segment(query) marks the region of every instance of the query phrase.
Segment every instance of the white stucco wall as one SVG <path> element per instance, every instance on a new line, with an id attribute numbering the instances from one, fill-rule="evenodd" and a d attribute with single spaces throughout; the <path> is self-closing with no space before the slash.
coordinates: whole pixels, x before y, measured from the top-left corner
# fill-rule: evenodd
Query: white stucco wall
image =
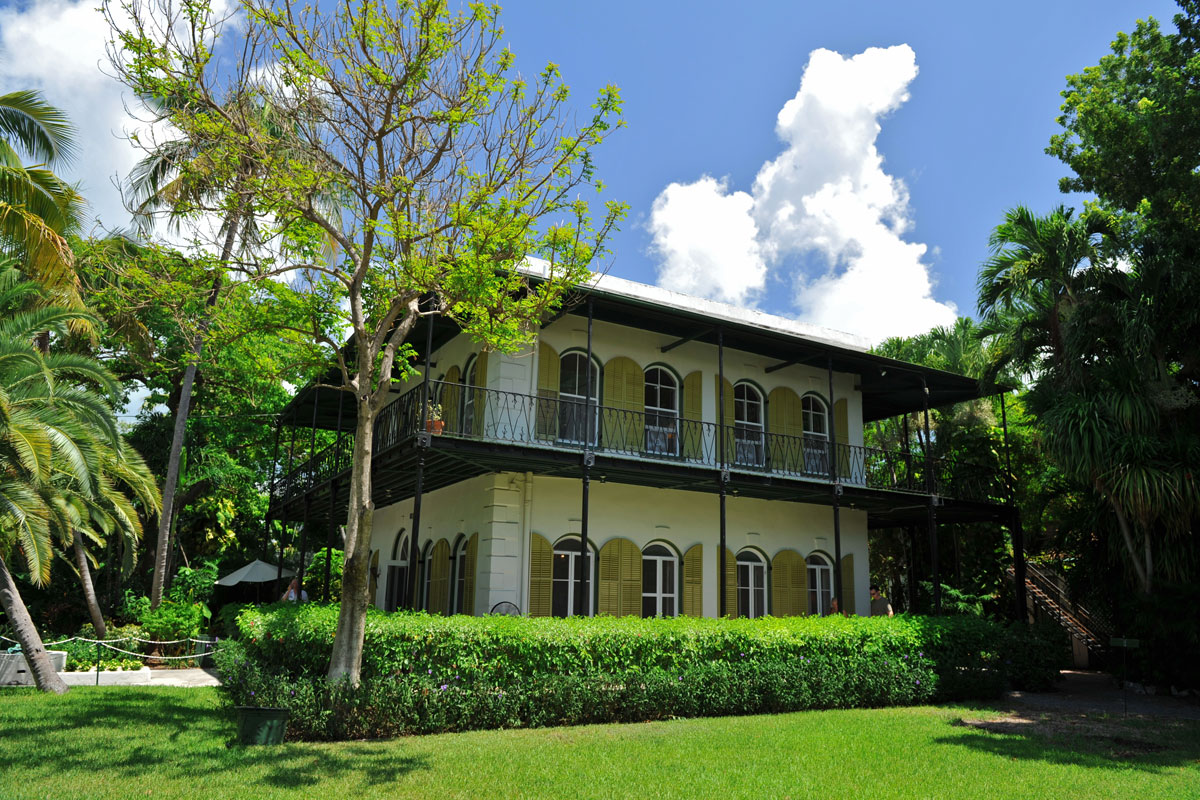
<path id="1" fill-rule="evenodd" d="M 460 535 L 479 534 L 475 614 L 486 613 L 500 601 L 514 602 L 523 612 L 528 610 L 528 556 L 531 531 L 542 535 L 552 543 L 566 535 L 579 535 L 581 522 L 581 484 L 578 479 L 536 476 L 520 473 L 496 473 L 475 478 L 427 494 L 423 500 L 421 546 L 444 537 L 452 548 Z M 704 544 L 704 615 L 718 615 L 718 497 L 714 494 L 591 481 L 589 540 L 598 548 L 613 537 L 628 537 L 641 548 L 655 541 L 667 542 L 681 554 L 697 543 Z M 805 557 L 815 550 L 833 556 L 832 509 L 823 506 L 735 497 L 727 500 L 727 545 L 734 553 L 753 546 L 771 560 L 781 549 L 794 549 Z M 861 613 L 869 608 L 866 512 L 841 509 L 842 554 L 854 553 L 855 608 Z M 377 604 L 382 605 L 386 591 L 387 567 L 397 531 L 411 528 L 411 499 L 376 510 L 372 548 L 381 551 Z"/>

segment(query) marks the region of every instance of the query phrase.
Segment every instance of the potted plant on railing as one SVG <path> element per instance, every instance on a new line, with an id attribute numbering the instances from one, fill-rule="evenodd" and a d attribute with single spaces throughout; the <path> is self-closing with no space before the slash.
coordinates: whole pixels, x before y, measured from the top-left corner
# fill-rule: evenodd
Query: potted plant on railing
<path id="1" fill-rule="evenodd" d="M 442 405 L 434 403 L 428 403 L 426 406 L 426 430 L 436 435 L 441 435 L 445 427 L 445 423 L 442 417 Z"/>

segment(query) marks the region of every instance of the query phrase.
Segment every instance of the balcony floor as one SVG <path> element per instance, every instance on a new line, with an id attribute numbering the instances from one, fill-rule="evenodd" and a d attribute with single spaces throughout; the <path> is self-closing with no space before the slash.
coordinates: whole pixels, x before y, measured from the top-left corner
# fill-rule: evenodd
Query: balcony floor
<path id="1" fill-rule="evenodd" d="M 496 472 L 528 472 L 543 476 L 582 478 L 582 452 L 534 443 L 495 442 L 451 436 L 433 436 L 425 460 L 424 489 L 426 493 L 479 475 Z M 592 480 L 715 494 L 718 490 L 719 470 L 711 465 L 596 452 Z M 873 529 L 927 524 L 928 494 L 843 484 L 841 506 L 868 512 L 868 526 Z M 730 466 L 730 495 L 832 506 L 832 486 L 828 480 L 775 474 Z M 374 458 L 373 497 L 377 508 L 393 504 L 415 495 L 416 439 L 409 437 Z M 1004 522 L 1009 514 L 1006 507 L 998 503 L 939 498 L 938 522 Z M 337 474 L 339 490 L 331 505 L 331 481 L 316 483 L 308 493 L 310 521 L 327 522 L 331 515 L 340 522 L 346 514 L 348 469 Z M 305 501 L 302 494 L 296 492 L 272 504 L 272 518 L 303 519 Z"/>

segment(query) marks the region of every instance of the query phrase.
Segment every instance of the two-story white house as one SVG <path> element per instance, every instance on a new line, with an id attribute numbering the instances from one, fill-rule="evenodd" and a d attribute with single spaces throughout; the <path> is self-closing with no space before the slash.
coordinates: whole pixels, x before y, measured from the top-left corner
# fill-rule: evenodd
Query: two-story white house
<path id="1" fill-rule="evenodd" d="M 887 452 L 864 446 L 864 424 L 980 397 L 975 380 L 871 355 L 863 339 L 605 275 L 579 301 L 540 329 L 535 345 L 513 355 L 484 351 L 444 319 L 409 337 L 420 348 L 430 339 L 429 382 L 409 381 L 376 422 L 371 589 L 375 605 L 388 610 L 413 606 L 440 613 L 610 614 L 734 616 L 826 614 L 840 594 L 842 611 L 868 613 L 868 534 L 877 527 L 917 527 L 935 537 L 940 522 L 1006 518 L 996 475 L 986 475 L 977 489 L 944 497 L 946 466 L 915 452 Z M 282 416 L 284 424 L 339 430 L 337 443 L 291 470 L 273 488 L 269 520 L 322 531 L 305 539 L 301 550 L 323 547 L 326 532 L 344 521 L 352 404 L 338 402 L 337 391 L 310 388 L 300 392 Z"/>

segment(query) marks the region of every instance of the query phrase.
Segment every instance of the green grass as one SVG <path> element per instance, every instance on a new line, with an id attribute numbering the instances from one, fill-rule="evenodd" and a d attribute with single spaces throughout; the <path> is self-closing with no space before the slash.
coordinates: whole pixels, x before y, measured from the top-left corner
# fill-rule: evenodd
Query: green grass
<path id="1" fill-rule="evenodd" d="M 230 746 L 235 724 L 213 689 L 78 687 L 62 698 L 20 689 L 0 690 L 0 798 L 297 798 L 339 800 L 370 798 L 644 797 L 863 798 L 1171 798 L 1200 798 L 1200 722 L 1093 720 L 1081 726 L 1064 717 L 1054 727 L 1002 722 L 1003 734 L 955 724 L 960 719 L 1003 719 L 1001 711 L 966 707 L 929 707 L 811 712 L 772 716 L 685 720 L 645 724 L 465 733 L 392 740 L 247 748 Z"/>

